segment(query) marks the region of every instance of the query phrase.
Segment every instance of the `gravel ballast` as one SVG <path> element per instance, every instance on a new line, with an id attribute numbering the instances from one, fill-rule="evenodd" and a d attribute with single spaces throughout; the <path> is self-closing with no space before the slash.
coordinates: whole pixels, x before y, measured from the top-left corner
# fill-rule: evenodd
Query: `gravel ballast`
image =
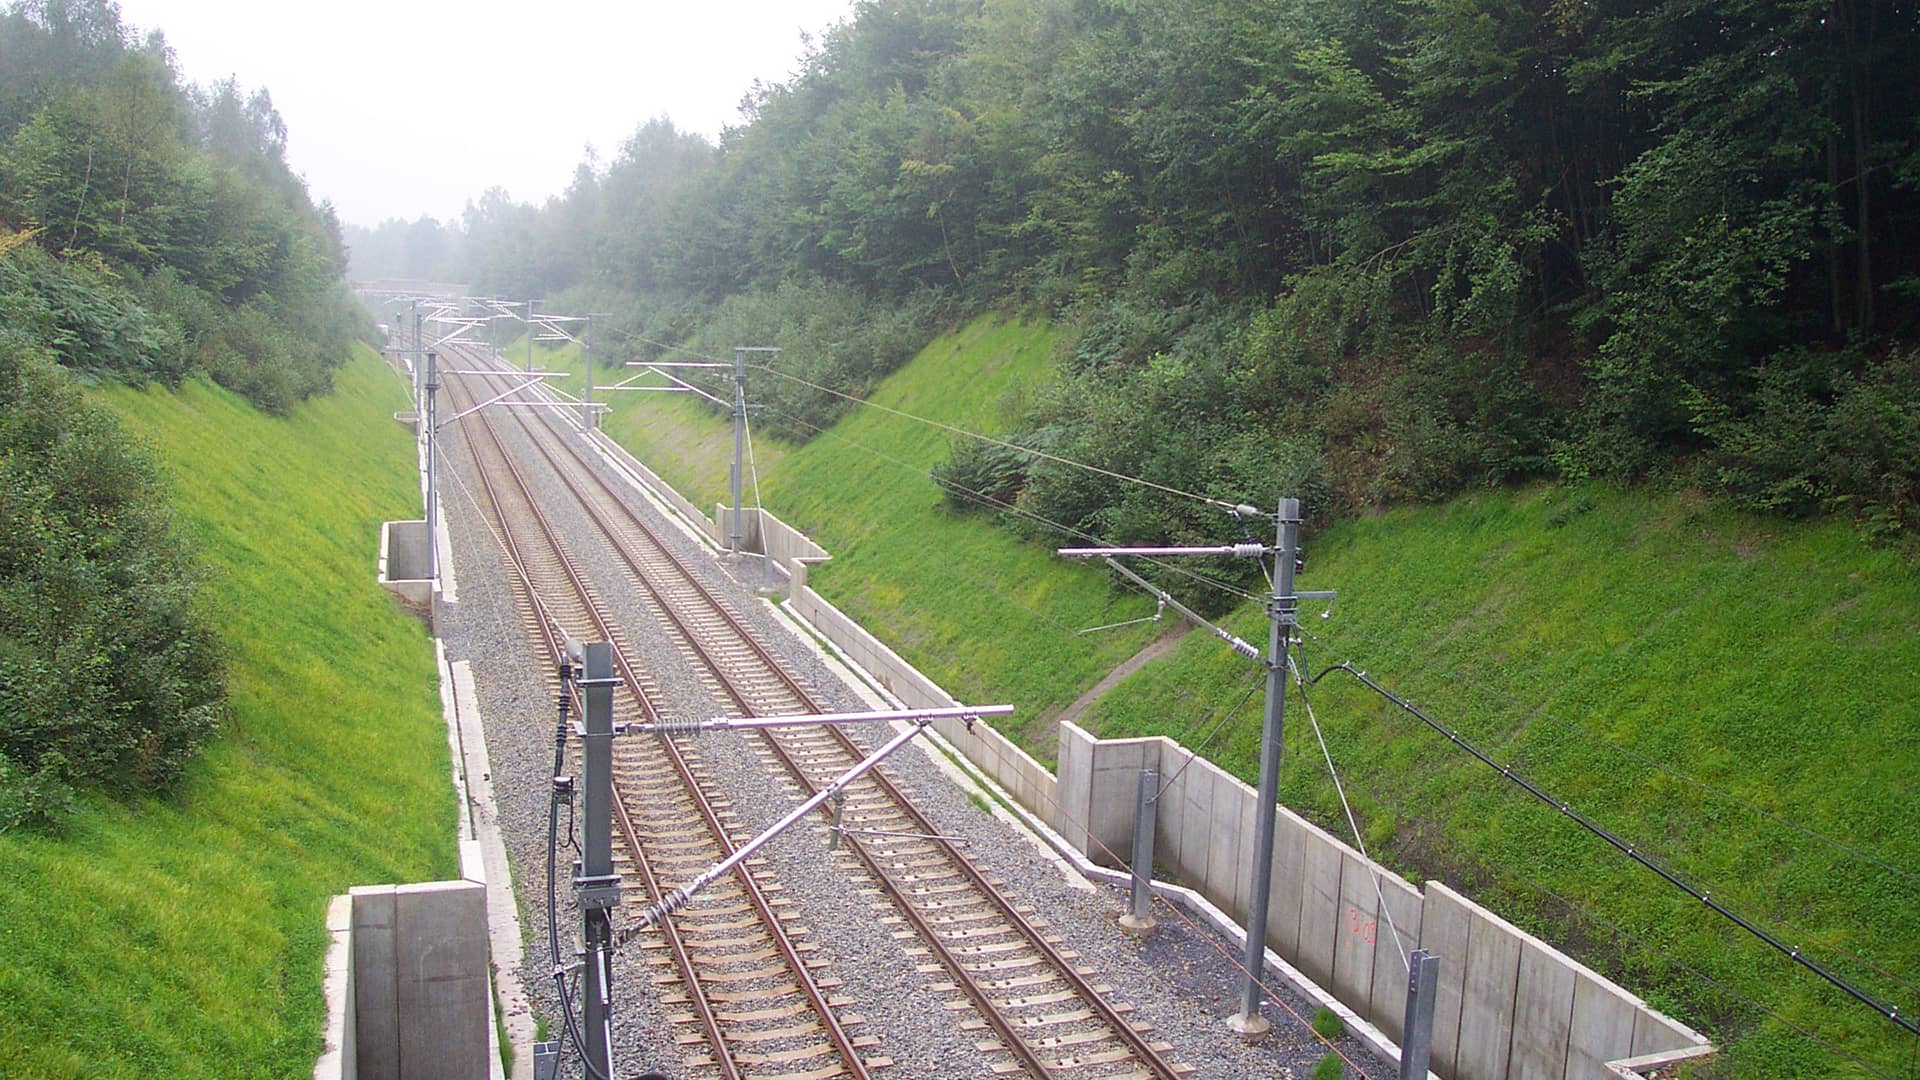
<path id="1" fill-rule="evenodd" d="M 1127 906 L 1125 891 L 1069 873 L 1057 854 L 955 785 L 922 740 L 890 758 L 883 768 L 944 834 L 964 838 L 969 857 L 1040 915 L 1153 1034 L 1174 1045 L 1169 1057 L 1205 1077 L 1306 1077 L 1328 1049 L 1296 1016 L 1311 1019 L 1317 1007 L 1276 985 L 1267 1013 L 1275 1028 L 1264 1040 L 1249 1046 L 1225 1027 L 1240 1002 L 1239 946 L 1187 914 L 1156 901 L 1157 930 L 1142 938 L 1117 925 Z M 547 842 L 556 714 L 549 659 L 535 655 L 501 550 L 478 506 L 482 492 L 458 427 L 444 434 L 440 493 L 458 576 L 458 603 L 440 606 L 437 623 L 451 660 L 470 662 L 482 711 L 500 824 L 523 912 L 530 996 L 551 1040 L 562 1028 L 548 945 Z M 801 914 L 790 922 L 827 962 L 852 1033 L 879 1040 L 869 1053 L 891 1059 L 894 1077 L 988 1076 L 1008 1056 L 977 1051 L 984 1034 L 960 1028 L 968 1012 L 946 1007 L 953 996 L 932 989 L 945 975 L 924 975 L 895 934 L 889 907 L 848 854 L 828 855 L 824 818 L 800 824 L 764 848 L 764 870 Z M 634 584 L 627 568 L 507 416 L 496 423 L 575 559 L 626 636 L 636 662 L 645 667 L 666 716 L 705 716 L 724 713 Z M 754 591 L 764 570 L 754 558 L 727 562 L 595 456 L 595 468 L 706 581 L 824 702 L 839 709 L 871 708 L 871 697 Z M 654 1068 L 676 1077 L 710 1074 L 683 1064 L 703 1049 L 682 1047 L 650 981 L 662 970 L 640 963 L 647 951 L 630 945 L 616 957 L 615 1042 L 619 1076 Z M 694 748 L 741 818 L 744 841 L 802 799 L 798 789 L 748 734 L 726 732 L 701 737 Z M 557 922 L 563 959 L 570 961 L 579 926 L 567 878 L 574 854 L 563 846 L 558 859 Z M 1345 1037 L 1339 1049 L 1371 1077 L 1388 1078 L 1394 1071 Z M 850 730 L 863 745 L 876 745 L 887 733 L 859 725 Z M 563 1076 L 581 1075 L 569 1041 Z"/>

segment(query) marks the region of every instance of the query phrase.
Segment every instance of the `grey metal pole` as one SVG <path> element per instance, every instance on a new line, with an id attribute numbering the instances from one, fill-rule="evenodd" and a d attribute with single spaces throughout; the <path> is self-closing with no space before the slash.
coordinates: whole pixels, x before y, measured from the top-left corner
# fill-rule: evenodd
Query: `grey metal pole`
<path id="1" fill-rule="evenodd" d="M 736 347 L 734 351 L 734 457 L 730 472 L 730 488 L 732 511 L 729 535 L 729 554 L 736 556 L 740 553 L 742 538 L 742 477 L 744 458 L 744 430 L 746 417 L 744 349 Z"/>
<path id="2" fill-rule="evenodd" d="M 587 321 L 584 352 L 585 360 L 585 385 L 582 414 L 582 426 L 591 431 L 594 425 L 593 396 L 594 385 L 593 354 L 593 317 L 590 312 L 586 317 Z"/>
<path id="3" fill-rule="evenodd" d="M 536 301 L 530 299 L 527 303 L 527 320 L 526 329 L 527 337 L 526 372 L 530 374 L 533 367 L 534 325 L 534 308 Z"/>
<path id="4" fill-rule="evenodd" d="M 438 581 L 437 551 L 437 388 L 437 353 L 429 351 L 426 355 L 425 398 L 425 425 L 427 445 L 426 539 L 427 555 L 427 576 L 429 580 Z"/>
<path id="5" fill-rule="evenodd" d="M 619 882 L 612 861 L 612 698 L 615 679 L 610 643 L 588 643 L 584 649 L 585 678 L 581 682 L 585 699 L 582 745 L 583 782 L 582 858 L 575 881 L 580 897 L 585 945 L 583 995 L 584 1048 L 592 1075 L 613 1078 L 610 1020 L 611 974 L 610 970 L 611 930 L 609 909 L 619 903 Z"/>
<path id="6" fill-rule="evenodd" d="M 424 414 L 425 406 L 423 398 L 423 359 L 420 351 L 421 331 L 421 318 L 417 309 L 417 301 L 409 303 L 412 320 L 412 340 L 410 344 L 416 396 L 415 411 L 417 416 Z"/>
<path id="7" fill-rule="evenodd" d="M 1153 769 L 1141 769 L 1138 774 L 1135 824 L 1130 868 L 1132 876 L 1129 913 L 1119 920 L 1123 927 L 1138 933 L 1150 932 L 1157 924 L 1151 913 L 1151 894 L 1152 866 L 1155 843 L 1158 772 Z"/>
<path id="8" fill-rule="evenodd" d="M 1430 1066 L 1430 1056 L 1437 995 L 1437 981 L 1440 959 L 1426 950 L 1418 949 L 1410 955 L 1409 981 L 1404 1017 L 1399 1080 L 1427 1080 Z"/>
<path id="9" fill-rule="evenodd" d="M 1284 498 L 1279 501 L 1274 582 L 1275 591 L 1269 602 L 1270 628 L 1266 705 L 1256 821 L 1257 825 L 1245 954 L 1246 979 L 1240 1013 L 1228 1021 L 1231 1029 L 1249 1038 L 1265 1034 L 1272 1026 L 1260 1013 L 1276 817 L 1277 787 L 1284 728 L 1286 659 L 1289 639 L 1296 621 L 1294 583 L 1300 512 L 1299 499 Z"/>

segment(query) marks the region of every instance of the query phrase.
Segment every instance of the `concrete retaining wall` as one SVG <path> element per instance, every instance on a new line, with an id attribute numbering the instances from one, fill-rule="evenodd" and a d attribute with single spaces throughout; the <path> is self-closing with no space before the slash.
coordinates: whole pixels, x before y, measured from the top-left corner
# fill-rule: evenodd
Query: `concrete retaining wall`
<path id="1" fill-rule="evenodd" d="M 485 885 L 477 881 L 460 881 L 356 887 L 329 907 L 329 929 L 335 940 L 328 959 L 329 1016 L 326 1048 L 315 1069 L 315 1080 L 449 1080 L 498 1074 L 498 1060 L 490 1060 L 489 975 Z"/>
<path id="2" fill-rule="evenodd" d="M 1424 947 L 1442 958 L 1432 1069 L 1447 1080 L 1607 1080 L 1713 1051 L 1703 1036 L 1649 1008 L 1643 1001 L 1436 881 L 1417 888 L 1282 806 L 1277 810 L 1267 946 L 1392 1039 L 1402 1036 L 1407 972 L 1401 952 Z M 1165 788 L 1156 806 L 1156 860 L 1238 921 L 1246 919 L 1258 800 L 1252 787 L 1165 738 L 1099 740 L 1071 723 L 1061 724 L 1057 776 L 984 722 L 969 732 L 958 720 L 935 724 L 940 733 L 986 775 L 1097 865 L 1121 867 L 1130 855 L 1138 771 L 1154 767 Z M 744 543 L 758 551 L 762 532 L 791 577 L 790 608 L 910 708 L 956 704 L 944 690 L 807 585 L 807 566 L 831 557 L 819 545 L 762 510 L 747 513 Z M 722 545 L 728 506 L 708 518 L 628 455 L 634 474 Z"/>
<path id="3" fill-rule="evenodd" d="M 1402 952 L 1423 947 L 1441 957 L 1432 1069 L 1449 1080 L 1586 1080 L 1620 1075 L 1617 1064 L 1644 1054 L 1643 1065 L 1711 1051 L 1703 1036 L 1653 1010 L 1638 998 L 1437 881 L 1420 890 L 1282 806 L 1277 811 L 1269 916 L 1268 947 L 1396 1041 L 1401 1036 L 1407 977 Z M 1257 794 L 1250 786 L 1165 738 L 1100 740 L 1072 724 L 1062 724 L 1055 829 L 1097 863 L 1119 867 L 1130 852 L 1139 768 L 1158 769 L 1164 789 L 1156 806 L 1156 861 L 1238 920 L 1245 920 L 1256 827 Z"/>

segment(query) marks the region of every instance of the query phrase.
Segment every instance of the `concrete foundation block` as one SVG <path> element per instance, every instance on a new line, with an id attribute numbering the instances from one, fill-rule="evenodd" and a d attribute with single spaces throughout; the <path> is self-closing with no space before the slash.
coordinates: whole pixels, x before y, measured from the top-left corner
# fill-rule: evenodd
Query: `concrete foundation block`
<path id="1" fill-rule="evenodd" d="M 1577 978 L 1575 965 L 1555 952 L 1531 942 L 1521 952 L 1508 1076 L 1513 1080 L 1565 1080 Z"/>
<path id="2" fill-rule="evenodd" d="M 401 1080 L 451 1080 L 484 1076 L 488 1068 L 489 1005 L 490 999 L 485 890 L 482 884 L 462 881 L 396 886 L 394 893 L 396 947 L 403 962 L 397 974 L 396 1004 L 401 1020 L 399 1061 Z"/>

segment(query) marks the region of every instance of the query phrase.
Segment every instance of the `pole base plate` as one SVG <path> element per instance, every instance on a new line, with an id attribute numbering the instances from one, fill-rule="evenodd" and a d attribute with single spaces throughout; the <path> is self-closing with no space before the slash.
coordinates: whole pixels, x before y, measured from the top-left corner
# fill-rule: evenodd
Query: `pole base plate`
<path id="1" fill-rule="evenodd" d="M 1236 1014 L 1227 1020 L 1227 1028 L 1249 1043 L 1258 1042 L 1272 1031 L 1272 1023 L 1263 1016 L 1256 1013 L 1251 1015 Z"/>

